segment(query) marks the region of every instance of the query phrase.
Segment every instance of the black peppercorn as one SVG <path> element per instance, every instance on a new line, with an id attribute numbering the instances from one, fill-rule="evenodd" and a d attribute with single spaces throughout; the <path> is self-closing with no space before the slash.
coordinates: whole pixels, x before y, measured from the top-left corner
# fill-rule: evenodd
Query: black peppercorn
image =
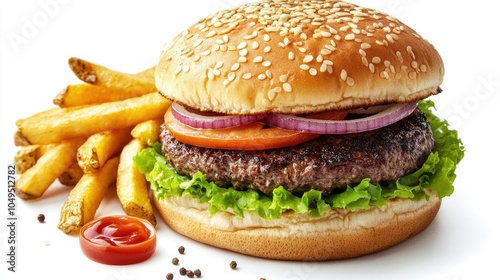
<path id="1" fill-rule="evenodd" d="M 178 249 L 178 251 L 180 254 L 184 254 L 185 250 L 186 249 L 182 246 L 181 245 Z"/>
<path id="2" fill-rule="evenodd" d="M 237 267 L 237 265 L 236 260 L 235 262 L 234 260 L 230 262 L 230 268 L 232 269 L 236 269 Z"/>
<path id="3" fill-rule="evenodd" d="M 200 269 L 196 269 L 195 271 L 194 269 L 194 275 L 197 277 L 201 277 L 201 270 Z"/>
<path id="4" fill-rule="evenodd" d="M 194 278 L 194 272 L 191 270 L 187 270 L 186 273 L 187 277 L 190 278 Z"/>
<path id="5" fill-rule="evenodd" d="M 38 221 L 41 223 L 43 223 L 45 220 L 45 215 L 43 214 L 39 214 L 37 217 Z"/>
<path id="6" fill-rule="evenodd" d="M 176 257 L 175 256 L 172 260 L 172 264 L 174 265 L 178 265 L 179 261 L 180 260 Z"/>
<path id="7" fill-rule="evenodd" d="M 173 280 L 174 276 L 172 273 L 167 273 L 166 278 L 168 280 Z"/>
<path id="8" fill-rule="evenodd" d="M 186 268 L 182 267 L 179 269 L 179 274 L 183 276 L 186 275 Z"/>

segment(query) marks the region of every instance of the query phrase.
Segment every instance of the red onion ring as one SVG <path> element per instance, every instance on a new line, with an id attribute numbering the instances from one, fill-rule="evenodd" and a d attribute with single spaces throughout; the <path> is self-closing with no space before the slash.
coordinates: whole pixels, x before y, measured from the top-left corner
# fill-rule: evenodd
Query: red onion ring
<path id="1" fill-rule="evenodd" d="M 196 113 L 189 111 L 183 106 L 175 102 L 173 102 L 171 106 L 172 108 L 172 113 L 176 119 L 185 124 L 192 127 L 196 128 L 211 129 L 215 129 L 231 127 L 237 126 L 256 121 L 262 119 L 267 116 L 266 114 L 248 115 L 233 115 L 211 116 Z"/>
<path id="2" fill-rule="evenodd" d="M 291 115 L 276 114 L 270 115 L 264 120 L 267 124 L 285 129 L 318 134 L 341 134 L 356 133 L 373 130 L 392 124 L 402 119 L 412 113 L 417 106 L 417 103 L 414 102 L 410 103 L 393 105 L 373 115 L 362 118 L 347 120 L 324 120 L 312 119 Z"/>

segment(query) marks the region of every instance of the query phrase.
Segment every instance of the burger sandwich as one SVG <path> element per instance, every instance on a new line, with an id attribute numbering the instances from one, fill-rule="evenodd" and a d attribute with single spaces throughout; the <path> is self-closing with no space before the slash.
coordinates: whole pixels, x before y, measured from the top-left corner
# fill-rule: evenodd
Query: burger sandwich
<path id="1" fill-rule="evenodd" d="M 438 213 L 442 198 L 453 194 L 456 166 L 463 157 L 464 149 L 456 132 L 434 114 L 434 104 L 425 98 L 440 93 L 444 72 L 443 61 L 435 48 L 415 31 L 397 19 L 381 12 L 340 1 L 267 0 L 220 11 L 200 20 L 174 38 L 163 50 L 155 72 L 156 83 L 160 94 L 173 102 L 165 114 L 160 143 L 153 144 L 136 156 L 135 163 L 150 182 L 155 204 L 164 221 L 176 232 L 203 243 L 244 254 L 265 258 L 288 260 L 326 260 L 350 258 L 379 251 L 397 244 L 426 229 Z"/>

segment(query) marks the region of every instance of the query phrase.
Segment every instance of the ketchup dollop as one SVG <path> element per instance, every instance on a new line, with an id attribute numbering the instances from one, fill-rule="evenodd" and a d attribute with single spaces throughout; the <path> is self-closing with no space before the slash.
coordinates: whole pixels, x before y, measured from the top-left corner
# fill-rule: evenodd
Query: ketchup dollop
<path id="1" fill-rule="evenodd" d="M 90 222 L 83 226 L 80 232 L 80 245 L 83 252 L 88 258 L 94 261 L 105 264 L 122 265 L 138 263 L 149 259 L 153 254 L 156 248 L 156 233 L 153 225 L 146 220 L 130 216 L 109 216 Z"/>

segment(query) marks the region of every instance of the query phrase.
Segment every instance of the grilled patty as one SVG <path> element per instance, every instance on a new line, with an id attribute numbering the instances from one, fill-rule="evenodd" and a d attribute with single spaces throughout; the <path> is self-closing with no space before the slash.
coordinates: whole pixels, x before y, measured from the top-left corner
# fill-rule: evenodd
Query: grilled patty
<path id="1" fill-rule="evenodd" d="M 324 135 L 302 144 L 291 147 L 260 151 L 239 151 L 203 148 L 182 143 L 175 139 L 163 125 L 161 135 L 163 153 L 179 174 L 190 176 L 200 170 L 208 179 L 223 187 L 232 186 L 237 189 L 254 189 L 270 195 L 273 189 L 281 185 L 292 193 L 300 193 L 313 189 L 329 194 L 337 189 L 343 189 L 348 185 L 354 185 L 366 178 L 370 178 L 372 183 L 395 180 L 416 169 L 423 163 L 434 148 L 434 140 L 430 126 L 425 116 L 419 109 L 397 123 L 377 130 L 354 134 L 336 135 Z"/>

